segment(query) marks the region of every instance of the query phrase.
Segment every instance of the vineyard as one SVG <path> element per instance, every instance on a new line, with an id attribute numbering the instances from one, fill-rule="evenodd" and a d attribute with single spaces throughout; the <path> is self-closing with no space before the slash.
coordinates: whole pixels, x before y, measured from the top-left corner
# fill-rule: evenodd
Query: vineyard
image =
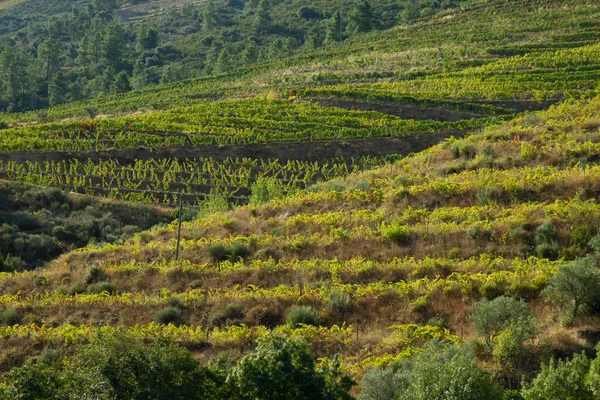
<path id="1" fill-rule="evenodd" d="M 269 338 L 282 336 L 307 343 L 320 369 L 334 364 L 359 384 L 350 393 L 364 400 L 381 399 L 364 388 L 398 385 L 413 361 L 428 357 L 429 346 L 468 350 L 470 365 L 513 398 L 538 399 L 527 394 L 538 378 L 572 357 L 596 357 L 600 309 L 600 101 L 598 76 L 600 71 L 600 6 L 590 0 L 473 1 L 389 30 L 352 36 L 340 46 L 300 50 L 292 55 L 235 69 L 230 72 L 57 106 L 43 111 L 0 115 L 0 180 L 0 201 L 8 208 L 0 212 L 0 363 L 0 396 L 21 378 L 11 373 L 44 363 L 49 352 L 58 360 L 67 360 L 99 338 L 124 335 L 145 344 L 171 340 L 209 368 L 234 370 Z M 39 262 L 25 258 L 50 244 L 57 250 Z M 595 368 L 588 365 L 582 385 L 591 385 Z M 484 314 L 481 310 L 496 304 L 504 308 Z M 496 325 L 480 323 L 483 318 L 497 318 Z M 574 285 L 593 292 L 580 295 Z M 414 399 L 390 395 L 383 400 Z"/>
<path id="2" fill-rule="evenodd" d="M 30 162 L 20 163 L 12 162 L 0 163 L 0 178 L 37 185 L 57 187 L 78 193 L 153 204 L 176 205 L 181 197 L 186 204 L 201 205 L 212 195 L 222 197 L 232 204 L 247 204 L 252 191 L 256 192 L 262 188 L 277 192 L 279 196 L 308 188 L 319 181 L 341 178 L 351 173 L 376 167 L 385 163 L 385 159 L 366 156 L 358 159 L 334 159 L 311 162 L 293 161 L 282 163 L 277 160 L 249 159 L 226 159 L 218 162 L 211 158 L 188 159 L 181 161 L 173 158 L 163 159 L 136 160 L 132 165 L 122 165 L 117 161 L 83 162 L 76 159 L 59 162 Z"/>

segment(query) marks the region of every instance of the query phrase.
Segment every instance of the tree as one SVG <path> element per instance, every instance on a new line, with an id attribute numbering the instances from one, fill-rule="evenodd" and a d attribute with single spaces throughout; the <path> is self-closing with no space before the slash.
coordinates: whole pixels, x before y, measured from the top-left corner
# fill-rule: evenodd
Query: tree
<path id="1" fill-rule="evenodd" d="M 246 45 L 241 54 L 241 59 L 243 64 L 251 64 L 257 61 L 258 57 L 258 48 L 255 43 L 254 41 L 249 41 Z"/>
<path id="2" fill-rule="evenodd" d="M 559 307 L 564 307 L 572 303 L 572 318 L 575 318 L 581 306 L 596 307 L 600 301 L 600 276 L 595 259 L 592 255 L 588 255 L 569 264 L 559 267 L 558 272 L 551 278 L 547 287 L 542 291 L 542 295 L 552 303 Z"/>
<path id="3" fill-rule="evenodd" d="M 326 32 L 325 43 L 334 43 L 340 41 L 340 33 L 344 31 L 344 26 L 340 27 L 340 24 L 343 24 L 341 17 L 341 14 L 339 10 L 337 10 L 330 19 L 327 20 L 325 25 L 326 27 Z"/>
<path id="4" fill-rule="evenodd" d="M 220 23 L 220 13 L 218 7 L 214 1 L 215 0 L 210 0 L 206 5 L 202 13 L 203 21 L 203 25 L 205 30 L 212 30 L 217 27 Z"/>
<path id="5" fill-rule="evenodd" d="M 353 10 L 350 14 L 349 19 L 350 17 L 349 27 L 350 31 L 354 33 L 367 32 L 373 29 L 375 20 L 374 13 L 369 0 L 360 0 L 356 2 Z"/>
<path id="6" fill-rule="evenodd" d="M 7 398 L 14 399 L 96 399 L 100 400 L 119 399 L 202 399 L 213 400 L 225 398 L 220 391 L 224 381 L 215 370 L 201 366 L 191 353 L 169 340 L 159 339 L 148 345 L 123 332 L 109 335 L 98 335 L 88 344 L 77 347 L 72 358 L 65 361 L 64 369 L 62 363 L 29 362 L 18 368 L 13 369 L 8 375 L 9 380 Z"/>
<path id="7" fill-rule="evenodd" d="M 148 50 L 152 50 L 158 46 L 158 42 L 159 34 L 157 29 L 143 24 L 138 27 L 136 39 L 136 51 L 141 52 Z"/>
<path id="8" fill-rule="evenodd" d="M 124 71 L 122 71 L 117 74 L 113 83 L 111 86 L 111 92 L 116 93 L 123 93 L 131 91 L 131 87 L 128 74 Z"/>
<path id="9" fill-rule="evenodd" d="M 47 83 L 49 82 L 51 77 L 58 69 L 59 65 L 59 61 L 60 49 L 58 41 L 50 38 L 41 43 L 38 49 L 38 58 L 42 71 L 42 75 Z"/>
<path id="10" fill-rule="evenodd" d="M 269 5 L 268 0 L 260 0 L 254 19 L 253 25 L 255 32 L 265 32 L 269 30 L 272 19 L 269 10 Z"/>
<path id="11" fill-rule="evenodd" d="M 258 400 L 265 399 L 273 400 L 346 399 L 351 399 L 348 392 L 354 383 L 347 377 L 341 375 L 335 369 L 319 370 L 315 369 L 314 359 L 307 344 L 280 336 L 272 335 L 260 341 L 255 353 L 243 357 L 227 378 L 239 394 L 240 399 Z"/>
<path id="12" fill-rule="evenodd" d="M 485 337 L 486 343 L 491 347 L 493 341 L 500 332 L 511 327 L 519 327 L 531 332 L 534 330 L 534 322 L 533 315 L 527 304 L 522 300 L 518 301 L 509 297 L 501 296 L 491 301 L 484 299 L 476 303 L 473 308 L 473 312 L 469 317 L 477 333 Z"/>
<path id="13" fill-rule="evenodd" d="M 494 400 L 502 398 L 500 390 L 493 382 L 490 376 L 477 367 L 475 354 L 471 348 L 445 344 L 435 340 L 429 343 L 417 354 L 413 358 L 394 364 L 390 367 L 393 371 L 386 374 L 377 374 L 371 371 L 363 379 L 360 400 L 450 400 Z"/>
<path id="14" fill-rule="evenodd" d="M 402 11 L 398 14 L 398 18 L 401 22 L 405 23 L 409 23 L 419 18 L 420 14 L 416 4 L 412 2 L 409 2 L 405 7 L 403 11 Z"/>
<path id="15" fill-rule="evenodd" d="M 590 387 L 586 382 L 586 378 L 590 365 L 588 358 L 582 353 L 580 354 L 575 354 L 571 360 L 567 361 L 551 359 L 548 365 L 542 365 L 541 371 L 529 385 L 525 383 L 521 394 L 525 400 L 545 400 L 549 399 L 580 400 L 591 400 L 596 399 Z"/>
<path id="16" fill-rule="evenodd" d="M 123 55 L 125 47 L 124 31 L 119 23 L 111 23 L 106 29 L 102 43 L 102 50 L 106 65 L 111 66 L 116 69 L 120 69 L 123 63 Z"/>
<path id="17" fill-rule="evenodd" d="M 216 61 L 214 69 L 214 73 L 221 74 L 227 72 L 231 69 L 233 62 L 231 55 L 227 48 L 223 48 L 220 52 Z"/>
<path id="18" fill-rule="evenodd" d="M 50 106 L 54 106 L 66 102 L 69 90 L 67 81 L 64 74 L 59 70 L 52 78 L 48 87 L 48 97 Z"/>

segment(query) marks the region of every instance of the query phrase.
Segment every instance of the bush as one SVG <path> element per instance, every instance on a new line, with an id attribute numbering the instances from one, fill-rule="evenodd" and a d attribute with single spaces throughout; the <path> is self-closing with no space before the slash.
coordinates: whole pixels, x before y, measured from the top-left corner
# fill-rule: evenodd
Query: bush
<path id="1" fill-rule="evenodd" d="M 233 261 L 244 260 L 247 258 L 250 253 L 248 246 L 243 243 L 239 242 L 236 242 L 232 243 L 228 250 L 229 255 L 229 259 Z"/>
<path id="2" fill-rule="evenodd" d="M 288 314 L 286 320 L 287 323 L 294 327 L 297 327 L 302 324 L 309 325 L 318 325 L 318 319 L 317 312 L 314 308 L 307 306 L 295 306 Z"/>
<path id="3" fill-rule="evenodd" d="M 557 229 L 552 222 L 546 222 L 541 225 L 536 229 L 535 234 L 535 239 L 536 243 L 541 244 L 549 243 L 556 239 L 558 233 Z"/>
<path id="4" fill-rule="evenodd" d="M 572 306 L 572 318 L 575 318 L 581 306 L 587 306 L 594 310 L 600 309 L 600 274 L 594 256 L 588 255 L 569 264 L 560 267 L 555 275 L 550 278 L 548 285 L 542 292 L 543 296 L 557 307 L 563 308 Z"/>
<path id="5" fill-rule="evenodd" d="M 111 283 L 107 282 L 99 282 L 101 283 L 89 285 L 87 291 L 87 292 L 93 294 L 107 293 L 111 295 L 113 295 L 117 293 L 116 289 L 115 288 Z"/>
<path id="6" fill-rule="evenodd" d="M 93 266 L 93 267 L 88 268 L 85 279 L 85 281 L 88 285 L 99 281 L 106 278 L 107 276 L 106 272 L 102 268 L 97 266 Z"/>
<path id="7" fill-rule="evenodd" d="M 536 247 L 536 253 L 538 257 L 544 259 L 555 260 L 558 256 L 559 250 L 558 246 L 552 244 L 544 243 L 537 246 Z"/>
<path id="8" fill-rule="evenodd" d="M 178 309 L 173 307 L 169 307 L 159 311 L 156 315 L 155 319 L 157 323 L 163 324 L 167 324 L 171 323 L 177 325 L 181 324 L 183 320 L 181 311 Z"/>
<path id="9" fill-rule="evenodd" d="M 227 260 L 229 256 L 229 252 L 225 245 L 221 243 L 215 243 L 208 246 L 208 252 L 211 257 L 215 262 L 219 262 Z"/>
<path id="10" fill-rule="evenodd" d="M 380 228 L 382 236 L 397 243 L 401 245 L 406 245 L 410 243 L 412 234 L 410 228 L 406 225 L 401 225 L 396 222 L 389 224 L 383 223 Z"/>
<path id="11" fill-rule="evenodd" d="M 279 400 L 311 400 L 315 399 L 332 400 L 352 400 L 349 391 L 354 384 L 350 378 L 342 374 L 339 363 L 335 358 L 317 371 L 309 346 L 305 343 L 275 335 L 272 335 L 260 340 L 255 353 L 243 357 L 229 375 L 228 380 L 239 394 L 239 400 L 256 400 L 260 399 Z"/>
<path id="12" fill-rule="evenodd" d="M 397 370 L 392 367 L 383 370 L 369 366 L 364 374 L 360 385 L 361 389 L 358 400 L 394 400 L 400 397 L 410 382 L 408 380 L 409 375 Z"/>
<path id="13" fill-rule="evenodd" d="M 592 228 L 588 225 L 582 225 L 573 230 L 571 234 L 571 243 L 572 245 L 582 249 L 587 247 L 589 242 L 593 237 L 593 233 Z"/>
<path id="14" fill-rule="evenodd" d="M 11 326 L 19 324 L 21 320 L 21 318 L 16 309 L 13 305 L 11 305 L 1 312 L 0 313 L 0 324 L 2 325 L 6 325 Z"/>
<path id="15" fill-rule="evenodd" d="M 490 376 L 477 367 L 475 355 L 471 348 L 445 344 L 434 339 L 412 358 L 395 365 L 393 373 L 381 374 L 370 372 L 363 379 L 360 400 L 385 400 L 389 399 L 408 400 L 444 400 L 448 399 L 467 400 L 499 400 L 501 396 L 501 391 L 493 382 Z"/>
<path id="16" fill-rule="evenodd" d="M 337 291 L 333 291 L 329 293 L 328 299 L 325 305 L 326 310 L 341 316 L 345 315 L 351 311 L 353 307 L 352 297 L 350 294 L 342 293 Z"/>
<path id="17" fill-rule="evenodd" d="M 77 282 L 69 286 L 68 290 L 67 288 L 67 293 L 72 296 L 77 295 L 75 294 L 80 294 L 85 292 L 85 290 L 80 282 Z"/>
<path id="18" fill-rule="evenodd" d="M 535 323 L 532 312 L 523 300 L 518 301 L 509 297 L 501 296 L 491 301 L 484 299 L 474 304 L 473 312 L 469 317 L 476 332 L 485 337 L 486 343 L 491 347 L 493 341 L 500 332 L 511 327 L 517 327 L 525 331 L 533 333 Z"/>
<path id="19" fill-rule="evenodd" d="M 542 369 L 534 380 L 529 384 L 525 383 L 522 391 L 522 395 L 525 400 L 569 399 L 585 400 L 587 399 L 591 400 L 595 398 L 591 389 L 586 382 L 586 376 L 588 372 L 590 364 L 588 358 L 582 353 L 573 355 L 572 360 L 567 361 L 551 359 L 548 365 L 542 365 Z"/>

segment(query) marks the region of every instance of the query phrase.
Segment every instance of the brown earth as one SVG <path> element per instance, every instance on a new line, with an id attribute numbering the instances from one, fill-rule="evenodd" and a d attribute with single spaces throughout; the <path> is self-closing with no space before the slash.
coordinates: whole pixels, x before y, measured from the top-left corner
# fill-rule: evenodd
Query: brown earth
<path id="1" fill-rule="evenodd" d="M 222 160 L 231 157 L 245 157 L 269 159 L 278 159 L 284 162 L 288 160 L 314 161 L 335 157 L 384 156 L 393 154 L 406 155 L 424 150 L 452 136 L 459 138 L 466 135 L 466 131 L 443 131 L 439 132 L 397 137 L 377 137 L 354 139 L 335 139 L 304 141 L 284 141 L 264 143 L 228 145 L 178 146 L 165 147 L 152 150 L 148 149 L 129 149 L 94 152 L 68 152 L 57 151 L 0 153 L 0 161 L 14 161 L 20 163 L 27 161 L 35 162 L 68 160 L 73 159 L 98 161 L 99 160 L 113 159 L 125 164 L 141 159 L 160 158 L 174 158 L 182 160 L 188 158 L 211 157 L 217 160 Z"/>

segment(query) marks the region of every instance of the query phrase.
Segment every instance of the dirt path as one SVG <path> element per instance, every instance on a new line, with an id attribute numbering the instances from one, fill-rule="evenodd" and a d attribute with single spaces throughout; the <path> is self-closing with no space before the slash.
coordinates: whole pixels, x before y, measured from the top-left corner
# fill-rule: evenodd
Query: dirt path
<path id="1" fill-rule="evenodd" d="M 373 111 L 397 116 L 403 119 L 428 120 L 435 120 L 447 122 L 453 122 L 475 118 L 485 117 L 485 115 L 470 112 L 453 110 L 439 107 L 425 107 L 403 104 L 394 104 L 335 98 L 314 98 L 310 100 L 316 102 L 320 105 L 326 107 L 336 107 L 350 110 Z"/>
<path id="2" fill-rule="evenodd" d="M 200 157 L 212 157 L 217 160 L 222 160 L 229 157 L 246 157 L 272 159 L 276 158 L 284 162 L 288 160 L 296 160 L 315 161 L 335 157 L 382 156 L 393 154 L 407 155 L 411 153 L 422 151 L 451 136 L 459 138 L 465 135 L 467 131 L 445 131 L 440 132 L 397 137 L 379 137 L 355 139 L 338 139 L 307 141 L 287 141 L 253 144 L 246 144 L 222 146 L 213 145 L 193 146 L 176 146 L 160 148 L 155 150 L 139 149 L 128 149 L 103 152 L 62 152 L 58 151 L 44 152 L 28 152 L 0 153 L 0 161 L 15 161 L 19 163 L 27 161 L 57 161 L 73 159 L 98 161 L 97 160 L 115 159 L 122 163 L 130 163 L 138 159 L 161 158 L 175 158 L 180 159 Z"/>

